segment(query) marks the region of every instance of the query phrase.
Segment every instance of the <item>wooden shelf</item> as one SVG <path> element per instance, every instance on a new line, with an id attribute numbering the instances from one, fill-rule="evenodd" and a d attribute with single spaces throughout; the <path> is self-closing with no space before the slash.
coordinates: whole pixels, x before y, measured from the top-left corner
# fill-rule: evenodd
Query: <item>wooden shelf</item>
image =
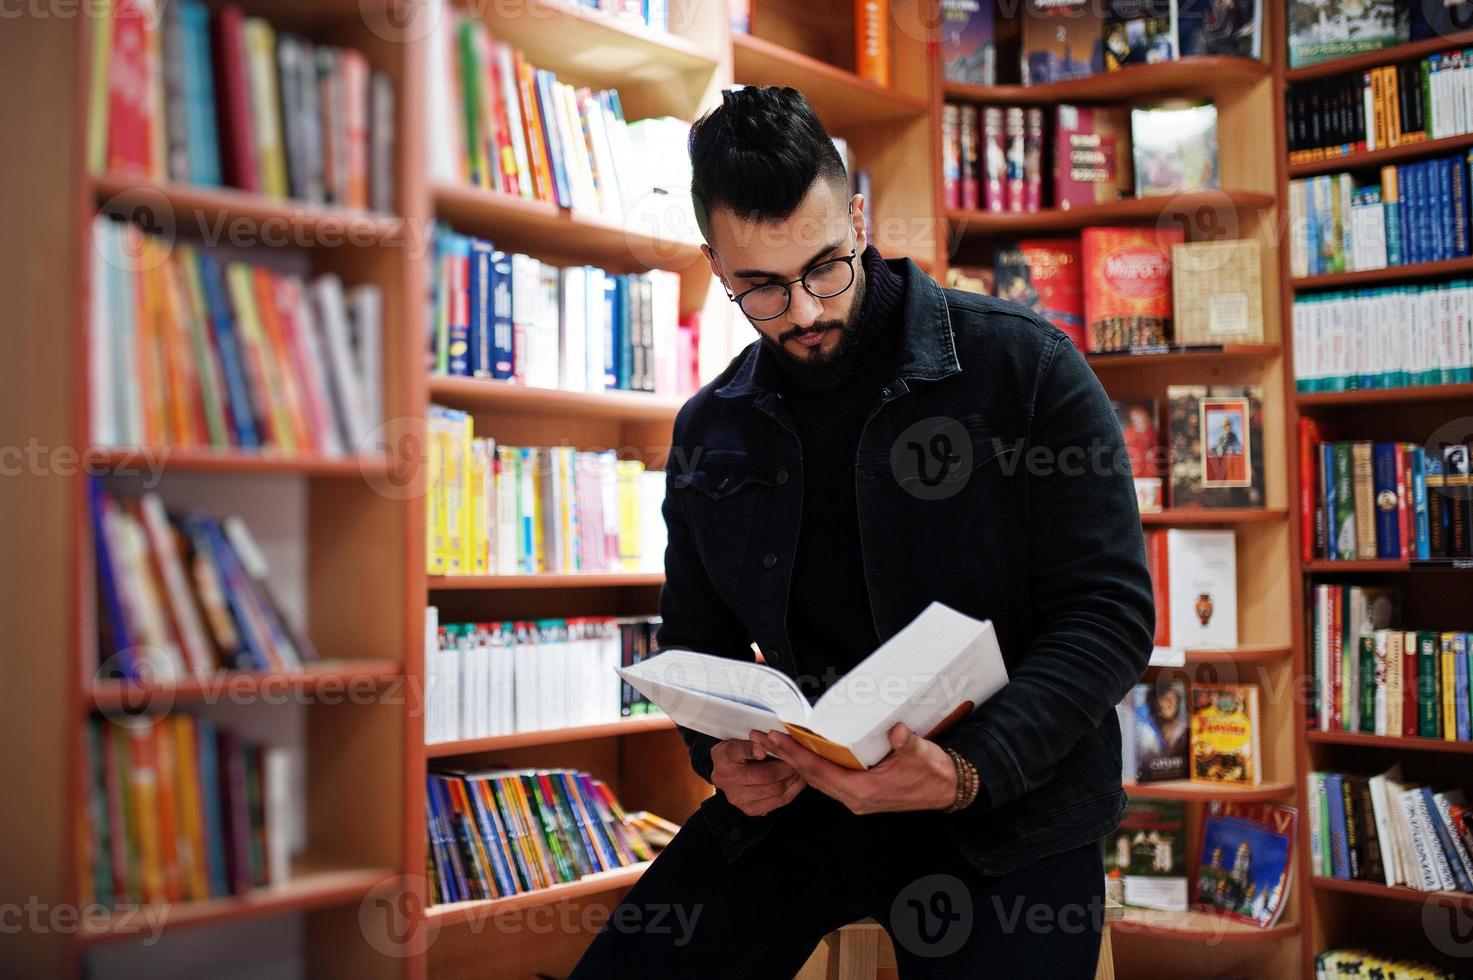
<path id="1" fill-rule="evenodd" d="M 587 418 L 609 418 L 633 421 L 672 421 L 686 400 L 643 392 L 622 391 L 580 392 L 530 387 L 501 381 L 477 378 L 434 376 L 429 379 L 430 398 L 437 403 L 478 412 L 498 412 L 521 415 L 551 415 Z"/>
<path id="2" fill-rule="evenodd" d="M 1016 85 L 979 86 L 948 82 L 944 86 L 945 99 L 956 101 L 967 101 L 992 104 L 1052 106 L 1061 102 L 1103 103 L 1126 102 L 1149 97 L 1176 95 L 1201 95 L 1215 100 L 1223 95 L 1249 86 L 1271 75 L 1270 66 L 1256 59 L 1227 56 L 1201 56 L 1184 58 L 1155 64 L 1133 66 L 1078 79 L 1030 86 Z"/>
<path id="3" fill-rule="evenodd" d="M 1187 649 L 1184 653 L 1184 666 L 1171 666 L 1159 664 L 1150 664 L 1148 668 L 1155 669 L 1181 670 L 1185 667 L 1202 664 L 1227 663 L 1238 664 L 1265 663 L 1288 658 L 1292 653 L 1292 648 L 1288 646 L 1261 644 L 1219 649 L 1215 648 Z"/>
<path id="4" fill-rule="evenodd" d="M 257 698 L 272 698 L 289 693 L 297 695 L 342 695 L 371 688 L 381 688 L 404 677 L 402 665 L 386 660 L 363 661 L 335 660 L 314 663 L 295 673 L 221 672 L 207 680 L 190 679 L 182 682 L 141 685 L 113 679 L 95 681 L 82 695 L 86 707 L 104 710 L 122 707 L 140 708 L 157 704 L 166 707 L 176 702 L 233 702 Z"/>
<path id="5" fill-rule="evenodd" d="M 1464 571 L 1473 570 L 1473 559 L 1388 560 L 1384 559 L 1364 560 L 1338 560 L 1317 559 L 1301 563 L 1304 573 L 1372 573 L 1451 570 Z"/>
<path id="6" fill-rule="evenodd" d="M 196 926 L 314 910 L 352 903 L 360 900 L 386 879 L 394 878 L 396 871 L 384 868 L 338 868 L 301 866 L 295 870 L 288 881 L 235 896 L 158 906 L 157 914 L 162 917 L 162 928 L 171 931 Z M 76 936 L 84 944 L 114 941 L 136 940 L 147 937 L 147 909 L 115 914 L 98 929 L 90 929 L 91 920 L 84 917 L 84 927 Z"/>
<path id="7" fill-rule="evenodd" d="M 1427 402 L 1473 399 L 1473 383 L 1413 386 L 1329 392 L 1306 392 L 1297 394 L 1294 399 L 1300 407 L 1325 406 L 1343 406 Z"/>
<path id="8" fill-rule="evenodd" d="M 92 177 L 92 191 L 99 208 L 136 216 L 146 224 L 155 223 L 187 239 L 220 236 L 221 223 L 240 219 L 251 223 L 245 244 L 331 247 L 346 244 L 376 244 L 405 238 L 405 221 L 400 217 L 288 199 L 273 198 L 228 187 L 204 187 L 160 181 L 141 175 L 109 173 Z M 194 215 L 194 220 L 186 224 L 185 215 Z M 230 241 L 227 228 L 222 244 Z"/>
<path id="9" fill-rule="evenodd" d="M 785 85 L 799 89 L 814 107 L 827 130 L 837 135 L 876 124 L 924 117 L 928 110 L 928 101 L 864 79 L 853 73 L 755 36 L 733 34 L 734 77 L 738 83 L 752 85 Z"/>
<path id="10" fill-rule="evenodd" d="M 1209 941 L 1230 943 L 1272 942 L 1295 935 L 1299 932 L 1297 923 L 1281 923 L 1266 928 L 1231 919 L 1216 913 L 1195 909 L 1183 911 L 1164 911 L 1126 907 L 1122 919 L 1111 925 L 1112 936 L 1128 936 L 1132 938 L 1198 942 Z"/>
<path id="11" fill-rule="evenodd" d="M 1131 198 L 1102 204 L 1063 209 L 1048 208 L 1035 212 L 994 212 L 979 210 L 948 210 L 946 216 L 952 230 L 966 237 L 985 237 L 1048 232 L 1076 231 L 1090 225 L 1126 221 L 1142 222 L 1156 220 L 1167 214 L 1189 214 L 1203 208 L 1214 209 L 1230 208 L 1236 211 L 1267 209 L 1276 203 L 1273 195 L 1243 190 L 1209 190 L 1181 194 Z"/>
<path id="12" fill-rule="evenodd" d="M 1438 38 L 1432 38 L 1397 45 L 1375 51 L 1357 54 L 1286 70 L 1285 75 L 1286 82 L 1291 84 L 1418 59 L 1430 54 L 1473 45 L 1473 31 L 1462 31 Z"/>
<path id="13" fill-rule="evenodd" d="M 1194 782 L 1187 780 L 1171 780 L 1151 783 L 1125 782 L 1125 789 L 1129 796 L 1146 799 L 1191 800 L 1227 799 L 1249 802 L 1276 800 L 1292 796 L 1294 788 L 1291 782 L 1266 781 L 1259 785 L 1245 787 Z"/>
<path id="14" fill-rule="evenodd" d="M 1402 751 L 1418 751 L 1460 753 L 1473 753 L 1473 743 L 1421 737 L 1385 736 L 1356 732 L 1308 730 L 1305 734 L 1308 743 L 1346 745 Z"/>
<path id="15" fill-rule="evenodd" d="M 649 866 L 647 861 L 627 867 L 588 875 L 577 881 L 558 884 L 545 888 L 496 899 L 470 901 L 430 906 L 425 911 L 425 919 L 432 926 L 442 927 L 477 921 L 505 913 L 552 905 L 632 886 Z"/>
<path id="16" fill-rule="evenodd" d="M 1473 256 L 1440 261 L 1403 264 L 1376 269 L 1336 273 L 1290 279 L 1290 286 L 1295 292 L 1327 288 L 1341 288 L 1457 276 L 1473 273 Z"/>
<path id="17" fill-rule="evenodd" d="M 612 572 L 594 572 L 428 576 L 429 591 L 492 590 L 602 587 L 619 586 L 655 586 L 664 583 L 663 571 L 616 571 Z"/>
<path id="18" fill-rule="evenodd" d="M 329 477 L 353 477 L 387 474 L 392 462 L 384 456 L 339 456 L 320 454 L 289 454 L 266 450 L 214 449 L 203 447 L 136 446 L 132 447 L 94 447 L 89 450 L 89 458 L 115 472 L 130 469 L 147 471 L 154 462 L 161 463 L 165 470 L 211 472 L 235 475 L 263 475 L 284 474 Z"/>
<path id="19" fill-rule="evenodd" d="M 631 717 L 611 722 L 539 731 L 516 733 L 442 743 L 431 743 L 426 745 L 426 757 L 439 758 L 477 754 L 494 751 L 593 739 L 613 737 L 674 729 L 674 722 L 665 714 Z"/>
<path id="20" fill-rule="evenodd" d="M 595 263 L 615 272 L 656 268 L 680 271 L 704 261 L 698 241 L 660 237 L 595 216 L 579 213 L 542 201 L 530 200 L 487 189 L 449 184 L 433 185 L 434 215 L 449 222 L 458 231 L 480 234 L 493 239 L 499 246 L 535 253 L 551 259 Z"/>
<path id="21" fill-rule="evenodd" d="M 1427 892 L 1402 886 L 1388 886 L 1365 881 L 1341 879 L 1313 874 L 1309 880 L 1313 889 L 1320 891 L 1333 891 L 1349 893 L 1360 896 L 1380 898 L 1424 904 L 1430 903 L 1459 906 L 1473 910 L 1473 894 L 1441 891 Z"/>
<path id="22" fill-rule="evenodd" d="M 1289 164 L 1289 177 L 1294 178 L 1376 167 L 1408 160 L 1414 160 L 1461 151 L 1473 146 L 1473 132 L 1432 140 L 1423 140 L 1380 149 L 1343 154 L 1328 155 L 1321 159 Z"/>
<path id="23" fill-rule="evenodd" d="M 1214 364 L 1222 360 L 1247 361 L 1259 361 L 1271 359 L 1279 354 L 1280 348 L 1275 344 L 1230 344 L 1198 347 L 1175 346 L 1135 351 L 1096 353 L 1088 353 L 1085 358 L 1094 370 L 1114 370 L 1135 367 L 1154 367 L 1168 365 Z"/>
<path id="24" fill-rule="evenodd" d="M 1167 508 L 1159 512 L 1144 513 L 1140 515 L 1143 526 L 1190 526 L 1259 523 L 1266 523 L 1285 520 L 1288 515 L 1287 508 L 1192 508 Z"/>

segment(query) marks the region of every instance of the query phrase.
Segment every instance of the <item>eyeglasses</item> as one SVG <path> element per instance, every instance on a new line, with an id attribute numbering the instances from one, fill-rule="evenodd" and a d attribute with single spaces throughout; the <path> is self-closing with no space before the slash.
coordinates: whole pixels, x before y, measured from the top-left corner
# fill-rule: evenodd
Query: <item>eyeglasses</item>
<path id="1" fill-rule="evenodd" d="M 791 281 L 766 283 L 734 295 L 728 294 L 731 301 L 735 302 L 749 319 L 756 321 L 770 320 L 784 315 L 790 303 L 790 287 L 799 282 L 809 294 L 819 299 L 827 299 L 841 294 L 851 287 L 856 277 L 852 262 L 857 256 L 857 249 L 846 256 L 824 262 L 810 269 L 802 276 Z"/>

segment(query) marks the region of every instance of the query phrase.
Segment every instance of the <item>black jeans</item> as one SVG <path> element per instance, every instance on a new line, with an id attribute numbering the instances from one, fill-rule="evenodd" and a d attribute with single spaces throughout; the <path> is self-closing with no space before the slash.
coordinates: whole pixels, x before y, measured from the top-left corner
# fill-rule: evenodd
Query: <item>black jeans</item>
<path id="1" fill-rule="evenodd" d="M 986 877 L 971 867 L 949 837 L 938 813 L 856 815 L 813 789 L 806 789 L 783 811 L 770 832 L 733 862 L 726 859 L 703 815 L 697 812 L 629 892 L 575 969 L 570 980 L 601 980 L 605 978 L 790 980 L 827 932 L 868 916 L 891 934 L 902 980 L 923 978 L 1036 977 L 1052 980 L 1090 980 L 1099 955 L 1104 882 L 1102 856 L 1097 842 L 1042 858 L 1019 871 Z"/>

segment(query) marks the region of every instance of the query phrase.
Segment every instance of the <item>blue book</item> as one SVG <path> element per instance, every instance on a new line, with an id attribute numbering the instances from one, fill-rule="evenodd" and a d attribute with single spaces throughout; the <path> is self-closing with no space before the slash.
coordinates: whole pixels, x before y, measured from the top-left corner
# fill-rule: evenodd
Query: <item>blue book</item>
<path id="1" fill-rule="evenodd" d="M 1453 653 L 1455 676 L 1454 699 L 1456 734 L 1458 741 L 1470 741 L 1469 673 L 1467 633 L 1454 633 L 1453 638 Z"/>
<path id="2" fill-rule="evenodd" d="M 1454 156 L 1450 161 L 1449 206 L 1449 218 L 1452 242 L 1451 257 L 1463 257 L 1469 255 L 1469 243 L 1467 201 L 1467 170 L 1463 157 Z"/>
<path id="3" fill-rule="evenodd" d="M 1401 547 L 1399 505 L 1397 490 L 1396 443 L 1378 442 L 1373 444 L 1373 496 L 1375 520 L 1377 557 L 1381 559 L 1399 559 Z"/>
<path id="4" fill-rule="evenodd" d="M 223 586 L 223 596 L 239 633 L 242 650 L 238 653 L 234 667 L 238 670 L 271 671 L 273 666 L 266 652 L 267 638 L 256 629 L 257 621 L 246 606 L 247 598 L 243 593 L 249 579 L 224 534 L 217 520 L 203 516 L 186 516 L 184 522 L 186 527 L 208 538 L 213 559 Z"/>
<path id="5" fill-rule="evenodd" d="M 1401 193 L 1393 166 L 1389 182 L 1383 182 L 1383 199 L 1395 196 L 1396 200 L 1384 200 L 1383 209 L 1388 265 L 1399 265 L 1404 261 L 1402 243 L 1402 234 L 1400 220 L 1401 205 L 1400 201 Z M 1392 194 L 1392 186 L 1397 188 Z"/>
<path id="6" fill-rule="evenodd" d="M 1451 870 L 1459 890 L 1465 892 L 1473 891 L 1473 881 L 1469 877 L 1460 860 L 1447 825 L 1443 820 L 1432 789 L 1424 786 L 1419 789 L 1427 810 L 1427 814 L 1447 864 Z"/>
<path id="7" fill-rule="evenodd" d="M 98 476 L 88 478 L 88 499 L 96 560 L 99 597 L 109 629 L 107 638 L 112 648 L 101 651 L 103 663 L 112 662 L 114 657 L 124 678 L 135 681 L 140 679 L 137 673 L 137 667 L 131 652 L 137 644 L 129 629 L 124 613 L 109 542 L 104 530 L 105 522 L 104 513 L 107 494 Z"/>
<path id="8" fill-rule="evenodd" d="M 621 319 L 620 311 L 623 276 L 617 275 L 607 275 L 604 280 L 604 384 L 606 389 L 615 390 L 621 387 L 619 371 L 621 362 L 620 352 L 625 340 L 620 334 Z"/>
<path id="9" fill-rule="evenodd" d="M 1413 497 L 1413 516 L 1415 540 L 1415 556 L 1420 559 L 1430 558 L 1430 530 L 1428 522 L 1428 506 L 1425 464 L 1425 450 L 1421 447 L 1414 447 L 1410 449 L 1411 467 L 1411 489 Z"/>
<path id="10" fill-rule="evenodd" d="M 493 378 L 505 380 L 513 378 L 515 361 L 515 334 L 512 315 L 513 305 L 513 291 L 512 260 L 508 253 L 498 250 L 493 253 L 491 266 L 492 278 L 491 297 L 492 336 L 491 347 L 491 372 Z"/>
<path id="11" fill-rule="evenodd" d="M 516 890 L 513 881 L 507 877 L 507 868 L 504 863 L 505 855 L 502 849 L 502 839 L 486 810 L 484 803 L 474 785 L 468 779 L 461 779 L 479 833 L 490 864 L 490 871 L 499 896 L 514 894 Z"/>
<path id="12" fill-rule="evenodd" d="M 213 720 L 203 715 L 194 717 L 198 759 L 200 791 L 203 813 L 203 833 L 206 869 L 210 895 L 216 897 L 228 895 L 230 890 L 227 873 L 223 819 L 221 811 L 221 792 L 217 735 Z"/>
<path id="13" fill-rule="evenodd" d="M 553 175 L 558 206 L 569 208 L 573 206 L 568 169 L 574 162 L 571 156 L 565 156 L 561 130 L 559 126 L 553 87 L 556 83 L 556 77 L 552 72 L 544 69 L 536 69 L 534 79 L 535 94 L 541 119 L 546 152 Z"/>
<path id="14" fill-rule="evenodd" d="M 633 390 L 635 386 L 634 370 L 635 324 L 633 314 L 634 292 L 638 288 L 633 274 L 618 276 L 618 294 L 619 380 L 618 387 L 622 390 Z"/>
<path id="15" fill-rule="evenodd" d="M 1326 773 L 1325 778 L 1325 790 L 1330 816 L 1330 839 L 1333 877 L 1346 879 L 1350 878 L 1349 855 L 1343 794 L 1343 777 L 1337 773 Z"/>
<path id="16" fill-rule="evenodd" d="M 1397 208 L 1398 232 L 1401 259 L 1403 263 L 1411 263 L 1415 261 L 1414 255 L 1415 249 L 1410 221 L 1410 200 L 1411 186 L 1408 167 L 1404 166 L 1396 166 L 1400 202 Z"/>
<path id="17" fill-rule="evenodd" d="M 1404 200 L 1408 211 L 1408 229 L 1410 233 L 1410 262 L 1417 263 L 1424 261 L 1426 236 L 1422 204 L 1423 186 L 1421 178 L 1422 170 L 1420 163 L 1405 164 L 1402 169 L 1408 180 L 1408 186 Z"/>
<path id="18" fill-rule="evenodd" d="M 188 124 L 190 183 L 203 186 L 219 186 L 222 180 L 219 154 L 209 30 L 209 10 L 200 0 L 185 0 L 180 9 L 183 38 L 184 73 Z"/>
<path id="19" fill-rule="evenodd" d="M 469 354 L 469 374 L 474 377 L 491 377 L 493 364 L 491 334 L 492 330 L 491 313 L 492 266 L 493 244 L 483 239 L 469 237 L 469 321 L 467 335 Z"/>
<path id="20" fill-rule="evenodd" d="M 249 449 L 258 448 L 260 444 L 256 422 L 257 417 L 236 336 L 229 303 L 219 262 L 212 256 L 204 253 L 197 253 L 209 316 L 213 325 L 217 349 L 228 395 L 227 413 L 235 433 L 238 446 Z"/>
<path id="21" fill-rule="evenodd" d="M 1337 556 L 1338 550 L 1337 544 L 1338 532 L 1336 515 L 1338 507 L 1338 489 L 1336 485 L 1333 443 L 1326 442 L 1320 445 L 1323 508 L 1325 517 L 1326 549 L 1325 557 L 1333 559 Z"/>
<path id="22" fill-rule="evenodd" d="M 437 826 L 443 863 L 441 869 L 448 890 L 456 895 L 456 900 L 468 900 L 473 897 L 461 859 L 461 852 L 456 831 L 456 820 L 444 783 L 446 777 L 431 775 L 427 782 L 427 798 Z"/>

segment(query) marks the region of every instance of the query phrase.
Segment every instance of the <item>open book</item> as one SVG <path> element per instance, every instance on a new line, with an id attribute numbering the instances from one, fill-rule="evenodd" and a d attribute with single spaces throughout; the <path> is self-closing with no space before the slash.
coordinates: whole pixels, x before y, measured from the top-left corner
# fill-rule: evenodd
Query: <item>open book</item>
<path id="1" fill-rule="evenodd" d="M 937 735 L 1007 684 L 1006 668 L 990 621 L 980 621 L 934 602 L 810 705 L 793 679 L 771 667 L 672 647 L 636 665 L 616 669 L 621 677 L 665 711 L 677 724 L 722 739 L 747 739 L 750 732 L 784 731 L 816 754 L 853 769 L 872 767 L 890 752 L 888 730 L 901 721 L 922 736 Z"/>

